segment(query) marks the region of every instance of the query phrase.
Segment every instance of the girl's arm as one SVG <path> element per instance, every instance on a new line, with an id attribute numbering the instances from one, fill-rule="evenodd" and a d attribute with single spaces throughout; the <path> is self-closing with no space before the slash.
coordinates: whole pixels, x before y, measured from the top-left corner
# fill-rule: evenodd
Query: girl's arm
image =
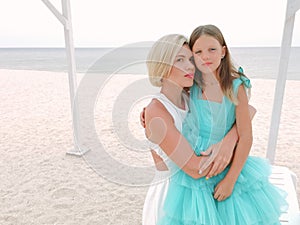
<path id="1" fill-rule="evenodd" d="M 155 164 L 156 169 L 160 171 L 167 171 L 168 169 L 167 165 L 165 163 L 161 157 L 157 154 L 155 150 L 151 149 L 151 154 Z"/>
<path id="2" fill-rule="evenodd" d="M 163 105 L 159 101 L 154 99 L 147 107 L 145 111 L 145 130 L 147 138 L 152 142 L 159 145 L 163 151 L 167 154 L 169 158 L 173 161 L 186 173 L 196 179 L 205 176 L 210 168 L 206 169 L 200 176 L 198 172 L 201 161 L 206 159 L 207 157 L 203 156 L 199 157 L 195 154 L 188 142 L 175 126 L 173 118 Z"/>
<path id="3" fill-rule="evenodd" d="M 200 166 L 200 170 L 206 169 L 206 168 L 212 164 L 212 166 L 209 172 L 206 177 L 208 179 L 219 174 L 220 173 L 227 167 L 231 160 L 238 138 L 237 128 L 235 124 L 234 125 L 231 129 L 221 141 L 209 147 L 206 151 L 201 153 L 201 155 L 205 155 L 210 157 L 209 158 L 204 164 Z"/>
<path id="4" fill-rule="evenodd" d="M 243 85 L 241 85 L 238 90 L 238 104 L 236 107 L 236 121 L 237 129 L 239 136 L 239 140 L 232 161 L 230 168 L 228 172 L 222 181 L 216 186 L 214 195 L 215 199 L 220 201 L 225 199 L 231 195 L 232 191 L 240 173 L 246 161 L 250 151 L 252 144 L 253 137 L 252 136 L 252 127 L 248 107 L 248 100 L 245 89 Z"/>
<path id="5" fill-rule="evenodd" d="M 222 141 L 220 141 L 204 152 L 203 151 L 202 155 L 208 155 L 209 159 L 200 167 L 200 170 L 204 170 L 211 164 L 213 164 L 208 174 L 207 173 L 207 178 L 210 178 L 217 175 L 223 171 L 229 164 L 231 162 L 235 147 L 238 140 L 238 135 L 236 123 L 235 123 L 231 130 L 228 132 Z M 252 106 L 250 105 L 248 106 L 250 118 L 252 120 L 256 113 L 256 109 Z"/>

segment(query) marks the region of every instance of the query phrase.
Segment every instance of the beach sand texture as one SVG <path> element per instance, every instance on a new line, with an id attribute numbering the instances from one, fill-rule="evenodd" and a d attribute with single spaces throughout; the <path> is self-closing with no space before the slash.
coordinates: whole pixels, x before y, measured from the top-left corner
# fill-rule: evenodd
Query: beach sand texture
<path id="1" fill-rule="evenodd" d="M 136 225 L 141 224 L 141 219 L 143 204 L 148 186 L 134 187 L 111 182 L 97 174 L 82 157 L 77 157 L 65 154 L 73 147 L 73 136 L 68 81 L 67 73 L 35 71 L 7 70 L 0 70 L 0 105 L 1 125 L 0 138 L 1 142 L 0 153 L 0 224 L 121 224 Z M 111 111 L 118 91 L 130 83 L 137 76 L 129 75 L 118 77 L 107 83 L 95 108 L 95 126 L 98 133 L 104 139 L 103 144 L 114 158 L 123 163 L 138 166 L 152 164 L 149 152 L 136 153 L 126 150 L 114 135 L 114 128 L 111 124 Z M 275 164 L 289 167 L 300 179 L 300 106 L 299 102 L 300 90 L 300 81 L 288 80 L 286 87 L 279 134 L 277 145 Z M 275 80 L 252 79 L 252 95 L 250 103 L 258 110 L 253 122 L 254 143 L 250 154 L 264 157 L 266 153 L 275 87 Z M 139 111 L 143 104 L 140 102 L 131 109 L 129 120 L 129 129 L 138 139 L 143 139 L 143 130 L 139 123 Z M 300 182 L 298 181 L 297 192 L 300 200 Z"/>

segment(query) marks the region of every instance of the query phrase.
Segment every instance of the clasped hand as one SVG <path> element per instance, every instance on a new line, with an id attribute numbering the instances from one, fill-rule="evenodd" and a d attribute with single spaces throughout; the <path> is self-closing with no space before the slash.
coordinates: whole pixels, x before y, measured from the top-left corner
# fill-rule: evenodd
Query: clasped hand
<path id="1" fill-rule="evenodd" d="M 199 173 L 200 173 L 205 170 L 212 164 L 211 168 L 206 176 L 207 180 L 208 179 L 219 174 L 220 173 L 227 167 L 231 160 L 233 153 L 234 148 L 230 145 L 226 144 L 227 143 L 223 140 L 219 142 L 210 146 L 207 150 L 201 153 L 202 156 L 208 156 L 208 160 L 202 160 L 200 163 L 200 168 Z"/>

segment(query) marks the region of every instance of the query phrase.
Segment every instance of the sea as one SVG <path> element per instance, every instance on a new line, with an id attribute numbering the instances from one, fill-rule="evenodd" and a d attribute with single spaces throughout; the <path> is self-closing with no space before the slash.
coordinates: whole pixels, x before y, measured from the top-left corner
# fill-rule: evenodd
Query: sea
<path id="1" fill-rule="evenodd" d="M 76 71 L 79 73 L 108 73 L 147 74 L 145 62 L 149 47 L 123 47 L 121 48 L 76 48 L 75 53 Z M 0 48 L 0 69 L 27 70 L 66 72 L 68 68 L 65 48 Z M 234 47 L 229 49 L 233 59 L 234 64 L 243 68 L 246 75 L 251 78 L 276 79 L 278 75 L 281 47 Z M 287 74 L 287 79 L 292 80 L 300 80 L 300 47 L 292 47 L 289 58 L 289 62 Z"/>

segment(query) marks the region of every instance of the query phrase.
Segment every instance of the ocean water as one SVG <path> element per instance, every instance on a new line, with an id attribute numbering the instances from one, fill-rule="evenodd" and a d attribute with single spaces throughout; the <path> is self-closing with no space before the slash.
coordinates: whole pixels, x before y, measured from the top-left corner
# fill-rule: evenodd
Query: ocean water
<path id="1" fill-rule="evenodd" d="M 75 51 L 76 66 L 77 72 L 84 73 L 92 72 L 103 73 L 117 73 L 146 74 L 146 70 L 145 61 L 149 48 L 144 48 L 141 47 L 137 48 L 76 48 Z M 51 71 L 67 71 L 66 53 L 64 48 L 0 48 L 0 69 L 32 70 Z M 280 51 L 280 47 L 236 47 L 230 49 L 234 63 L 238 66 L 242 66 L 246 75 L 251 78 L 276 79 L 278 75 Z M 300 80 L 300 47 L 293 47 L 291 50 L 288 69 L 287 79 L 294 80 Z"/>

